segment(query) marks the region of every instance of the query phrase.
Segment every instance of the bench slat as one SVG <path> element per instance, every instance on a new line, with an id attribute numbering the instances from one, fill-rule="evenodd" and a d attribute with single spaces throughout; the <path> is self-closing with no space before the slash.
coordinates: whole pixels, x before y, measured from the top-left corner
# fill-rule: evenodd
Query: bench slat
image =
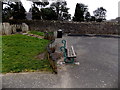
<path id="1" fill-rule="evenodd" d="M 73 46 L 71 46 L 73 52 L 73 56 L 76 56 Z"/>
<path id="2" fill-rule="evenodd" d="M 67 51 L 67 57 L 70 57 L 70 53 L 68 52 L 70 52 L 68 48 Z"/>
<path id="3" fill-rule="evenodd" d="M 67 40 L 66 41 L 66 49 L 68 49 Z"/>
<path id="4" fill-rule="evenodd" d="M 72 48 L 68 48 L 68 45 L 66 40 L 66 48 L 67 52 L 65 53 L 67 53 L 67 57 L 70 58 L 75 58 L 76 56 L 73 46 L 70 47 Z"/>
<path id="5" fill-rule="evenodd" d="M 67 56 L 73 58 L 71 57 L 76 57 L 76 55 L 74 51 L 73 47 L 69 48 L 71 49 L 67 49 Z"/>

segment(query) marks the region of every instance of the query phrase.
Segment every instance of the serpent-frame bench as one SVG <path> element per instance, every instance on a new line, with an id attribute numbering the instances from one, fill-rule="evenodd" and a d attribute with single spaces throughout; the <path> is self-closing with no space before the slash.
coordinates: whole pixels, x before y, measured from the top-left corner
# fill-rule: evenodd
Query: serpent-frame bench
<path id="1" fill-rule="evenodd" d="M 76 54 L 73 46 L 72 45 L 69 49 L 67 43 L 67 41 L 66 40 L 62 40 L 63 45 L 64 46 L 60 47 L 60 49 L 63 53 L 64 57 L 64 62 L 67 63 L 74 63 L 75 62 L 74 59 L 76 58 Z"/>

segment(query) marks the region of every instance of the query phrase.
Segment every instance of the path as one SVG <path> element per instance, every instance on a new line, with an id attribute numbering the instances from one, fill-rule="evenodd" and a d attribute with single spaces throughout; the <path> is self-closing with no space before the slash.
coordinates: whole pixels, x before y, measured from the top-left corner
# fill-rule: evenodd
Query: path
<path id="1" fill-rule="evenodd" d="M 38 38 L 43 39 L 45 37 L 37 35 L 28 33 L 22 33 L 22 35 L 25 35 Z"/>

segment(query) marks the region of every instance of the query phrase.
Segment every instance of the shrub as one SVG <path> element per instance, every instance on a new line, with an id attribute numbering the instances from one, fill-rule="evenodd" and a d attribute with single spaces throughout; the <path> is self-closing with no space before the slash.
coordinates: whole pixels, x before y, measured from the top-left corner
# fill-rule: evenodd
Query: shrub
<path id="1" fill-rule="evenodd" d="M 44 37 L 44 39 L 50 40 L 54 40 L 55 39 L 54 34 L 53 32 L 45 32 Z"/>

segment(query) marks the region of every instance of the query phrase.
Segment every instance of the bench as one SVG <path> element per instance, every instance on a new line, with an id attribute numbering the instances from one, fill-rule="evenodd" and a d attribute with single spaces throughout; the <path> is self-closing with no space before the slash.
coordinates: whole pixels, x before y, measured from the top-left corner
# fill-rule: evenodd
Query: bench
<path id="1" fill-rule="evenodd" d="M 61 52 L 62 51 L 64 55 L 64 62 L 67 63 L 74 63 L 74 58 L 76 58 L 76 54 L 74 49 L 72 45 L 69 49 L 67 43 L 67 41 L 66 40 L 62 40 L 63 45 L 64 46 L 60 47 Z"/>

